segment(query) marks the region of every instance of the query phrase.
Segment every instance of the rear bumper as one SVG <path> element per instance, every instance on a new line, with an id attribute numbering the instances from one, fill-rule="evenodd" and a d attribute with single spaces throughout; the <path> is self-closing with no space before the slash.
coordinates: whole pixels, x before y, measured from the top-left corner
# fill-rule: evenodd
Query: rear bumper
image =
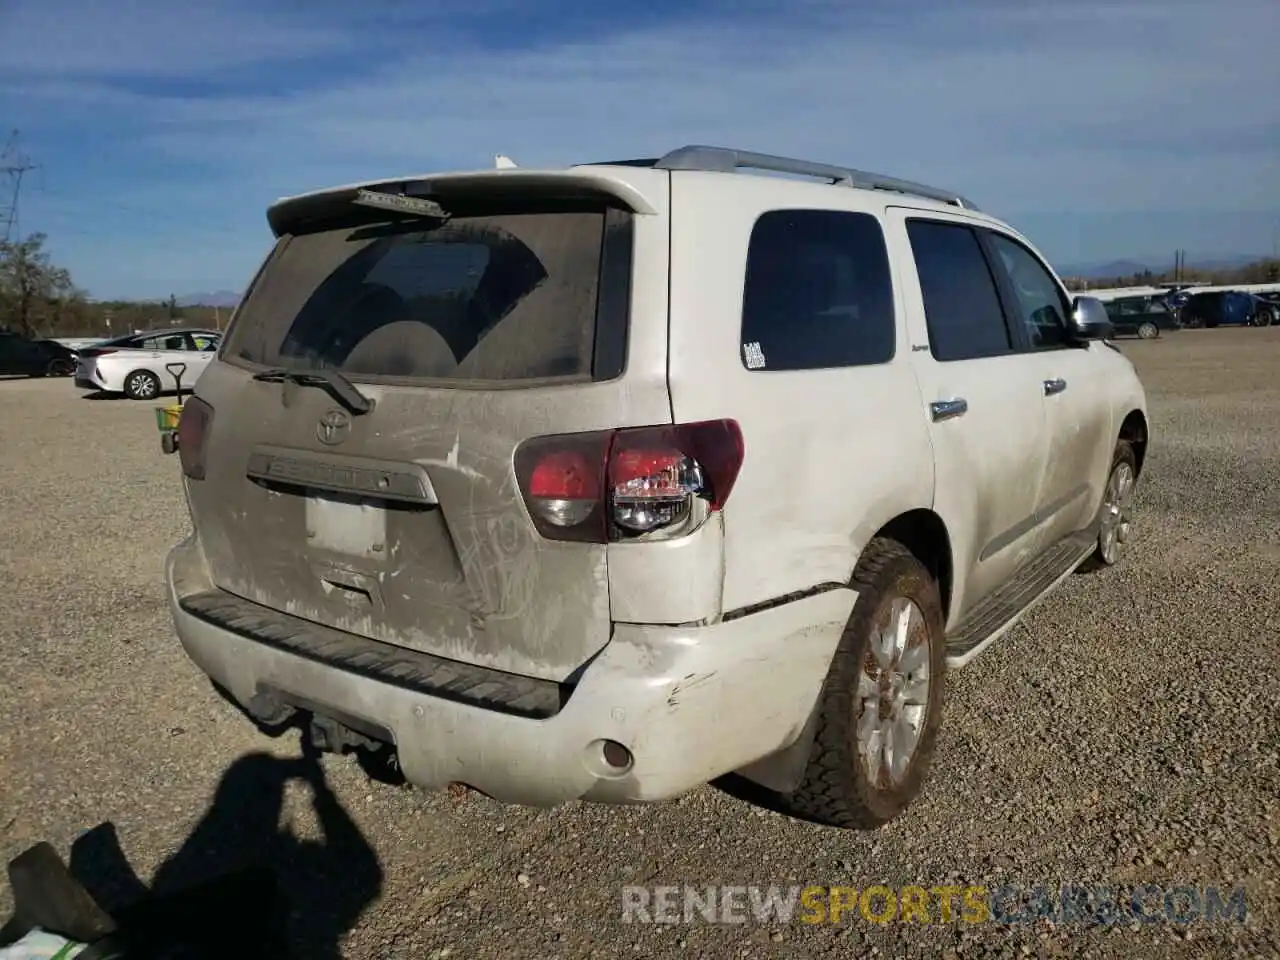
<path id="1" fill-rule="evenodd" d="M 260 642 L 188 612 L 181 600 L 211 588 L 194 536 L 171 550 L 166 563 L 171 608 L 179 638 L 190 658 L 244 706 L 263 690 L 292 703 L 387 732 L 395 745 L 401 770 L 410 782 L 430 790 L 461 782 L 503 802 L 545 807 L 576 799 L 613 803 L 665 800 L 752 764 L 794 743 L 805 727 L 857 594 L 848 589 L 831 590 L 728 622 L 698 628 L 616 624 L 611 642 L 583 671 L 563 707 L 552 716 L 534 719 L 442 698 Z M 623 743 L 635 759 L 629 770 L 618 774 L 601 761 L 601 740 Z"/>
<path id="2" fill-rule="evenodd" d="M 80 389 L 91 390 L 105 390 L 105 383 L 95 363 L 79 361 L 73 374 L 75 386 Z"/>

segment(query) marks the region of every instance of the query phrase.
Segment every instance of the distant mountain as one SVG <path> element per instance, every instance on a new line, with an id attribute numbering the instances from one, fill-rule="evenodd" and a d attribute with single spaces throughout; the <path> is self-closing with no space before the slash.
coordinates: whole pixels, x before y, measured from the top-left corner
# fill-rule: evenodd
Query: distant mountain
<path id="1" fill-rule="evenodd" d="M 1107 277 L 1122 276 L 1139 273 L 1147 269 L 1158 270 L 1164 267 L 1151 267 L 1146 264 L 1132 260 L 1116 260 L 1083 264 L 1069 264 L 1061 266 L 1058 271 L 1062 276 L 1077 277 L 1088 279 Z"/>
<path id="2" fill-rule="evenodd" d="M 1145 261 L 1126 259 L 1088 263 L 1066 264 L 1056 268 L 1062 276 L 1088 279 L 1127 276 L 1150 270 L 1155 274 L 1173 269 L 1173 258 L 1153 257 Z M 1202 258 L 1187 257 L 1184 266 L 1188 269 L 1226 269 L 1248 265 L 1267 258 L 1259 254 L 1239 254 Z"/>
<path id="3" fill-rule="evenodd" d="M 1253 254 L 1255 255 L 1235 255 L 1213 258 L 1189 260 L 1187 266 L 1207 269 L 1227 269 L 1245 266 L 1265 260 L 1271 259 L 1270 255 Z"/>
<path id="4" fill-rule="evenodd" d="M 233 291 L 222 290 L 210 293 L 194 293 L 176 297 L 177 304 L 184 307 L 199 306 L 230 308 L 236 307 L 240 299 L 240 294 Z"/>

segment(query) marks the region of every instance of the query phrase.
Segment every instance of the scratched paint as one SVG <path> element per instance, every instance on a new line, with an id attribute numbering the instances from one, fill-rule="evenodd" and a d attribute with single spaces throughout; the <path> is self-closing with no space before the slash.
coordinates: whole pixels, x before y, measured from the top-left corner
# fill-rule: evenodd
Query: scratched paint
<path id="1" fill-rule="evenodd" d="M 565 678 L 607 644 L 612 630 L 607 547 L 542 540 L 529 520 L 512 465 L 513 450 L 526 438 L 551 433 L 603 429 L 624 422 L 665 422 L 671 417 L 662 378 L 505 391 L 381 387 L 373 413 L 355 418 L 349 435 L 337 449 L 320 444 L 315 425 L 334 402 L 323 389 L 297 389 L 284 407 L 281 385 L 252 381 L 248 373 L 224 363 L 211 366 L 200 393 L 216 410 L 207 480 L 192 485 L 192 507 L 215 584 L 246 599 L 348 632 L 510 672 L 556 680 Z M 434 509 L 335 503 L 337 498 L 257 485 L 242 475 L 250 451 L 259 443 L 293 447 L 301 457 L 310 451 L 420 465 L 426 469 L 439 503 Z M 367 586 L 337 585 L 324 571 L 345 569 Z"/>

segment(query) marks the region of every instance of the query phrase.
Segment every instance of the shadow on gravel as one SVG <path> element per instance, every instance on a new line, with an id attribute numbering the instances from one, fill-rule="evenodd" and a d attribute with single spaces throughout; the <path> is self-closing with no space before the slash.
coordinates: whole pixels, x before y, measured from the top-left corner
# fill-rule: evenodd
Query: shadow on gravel
<path id="1" fill-rule="evenodd" d="M 109 393 L 101 391 L 86 391 L 80 394 L 80 400 L 97 401 L 116 401 L 126 405 L 141 405 L 148 401 L 135 401 L 120 393 Z M 177 402 L 177 390 L 165 390 L 148 399 L 152 402 L 163 401 Z M 184 397 L 191 395 L 191 387 L 184 386 L 183 393 Z"/>
<path id="2" fill-rule="evenodd" d="M 339 941 L 381 891 L 383 873 L 376 854 L 328 786 L 317 753 L 303 737 L 303 756 L 289 759 L 256 752 L 239 758 L 224 774 L 209 810 L 179 850 L 157 869 L 149 890 L 140 880 L 122 852 L 113 823 L 104 823 L 81 836 L 72 846 L 70 872 L 115 919 L 132 956 L 165 957 L 294 957 L 321 960 L 341 957 Z M 278 827 L 286 782 L 296 779 L 310 784 L 323 840 L 303 840 Z"/>
<path id="3" fill-rule="evenodd" d="M 800 822 L 823 825 L 818 821 L 790 808 L 785 796 L 762 786 L 736 773 L 730 773 L 711 782 L 709 786 L 743 803 L 783 815 Z"/>

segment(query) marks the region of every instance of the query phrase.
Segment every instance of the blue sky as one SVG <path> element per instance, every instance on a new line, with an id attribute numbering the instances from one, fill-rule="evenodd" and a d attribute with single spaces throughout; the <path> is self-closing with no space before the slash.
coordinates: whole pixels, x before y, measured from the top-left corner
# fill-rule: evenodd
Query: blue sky
<path id="1" fill-rule="evenodd" d="M 0 127 L 21 128 L 23 148 L 43 167 L 24 182 L 20 227 L 48 233 L 53 254 L 93 296 L 149 296 L 244 287 L 270 241 L 264 210 L 278 196 L 367 177 L 491 165 L 494 153 L 511 154 L 522 166 L 652 155 L 685 143 L 717 143 L 846 164 L 954 188 L 1023 230 L 1058 264 L 1126 257 L 1270 253 L 1280 234 L 1280 4 L 1273 0 L 1058 0 L 859 0 L 793 0 L 785 4 L 663 0 L 524 4 L 508 0 L 310 2 L 127 0 L 0 0 Z"/>

